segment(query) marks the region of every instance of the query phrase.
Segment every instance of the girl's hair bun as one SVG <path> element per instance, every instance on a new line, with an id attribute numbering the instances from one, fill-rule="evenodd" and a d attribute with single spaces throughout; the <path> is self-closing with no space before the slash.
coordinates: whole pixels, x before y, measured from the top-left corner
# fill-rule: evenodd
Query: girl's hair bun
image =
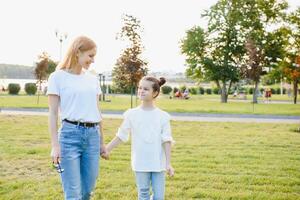
<path id="1" fill-rule="evenodd" d="M 166 83 L 166 79 L 164 77 L 160 77 L 159 80 L 159 86 L 161 86 L 165 84 Z"/>

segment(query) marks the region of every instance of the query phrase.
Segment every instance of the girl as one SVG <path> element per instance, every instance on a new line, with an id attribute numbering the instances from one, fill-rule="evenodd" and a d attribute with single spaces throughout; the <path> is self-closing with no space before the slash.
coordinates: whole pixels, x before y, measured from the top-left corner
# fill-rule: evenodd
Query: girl
<path id="1" fill-rule="evenodd" d="M 126 142 L 129 138 L 129 134 L 130 132 L 132 137 L 131 156 L 131 162 L 132 168 L 135 173 L 137 189 L 138 189 L 138 200 L 149 200 L 150 196 L 149 192 L 150 188 L 150 184 L 152 185 L 153 197 L 154 200 L 160 200 L 164 199 L 165 178 L 164 170 L 172 177 L 174 174 L 174 170 L 171 165 L 171 144 L 173 141 L 171 134 L 170 121 L 170 115 L 156 107 L 154 103 L 155 99 L 159 94 L 161 86 L 166 82 L 164 78 L 157 79 L 153 77 L 143 77 L 139 84 L 138 91 L 138 96 L 142 102 L 140 106 L 136 108 L 127 110 L 124 114 L 124 120 L 115 137 L 107 146 L 107 152 L 104 156 L 108 157 L 113 148 L 123 142 Z"/>
<path id="2" fill-rule="evenodd" d="M 58 170 L 61 174 L 62 184 L 64 192 L 64 196 L 66 200 L 73 199 L 89 199 L 94 188 L 98 174 L 99 162 L 99 154 L 106 152 L 103 142 L 102 119 L 98 105 L 98 97 L 101 93 L 100 87 L 96 77 L 85 72 L 94 61 L 94 57 L 96 54 L 96 44 L 89 38 L 82 36 L 75 39 L 71 45 L 64 59 L 58 66 L 56 71 L 50 75 L 48 82 L 49 118 L 49 130 L 51 134 L 51 141 L 52 149 L 51 154 L 53 162 L 60 168 Z M 58 110 L 60 111 L 60 116 L 62 123 L 60 130 L 57 130 Z"/>

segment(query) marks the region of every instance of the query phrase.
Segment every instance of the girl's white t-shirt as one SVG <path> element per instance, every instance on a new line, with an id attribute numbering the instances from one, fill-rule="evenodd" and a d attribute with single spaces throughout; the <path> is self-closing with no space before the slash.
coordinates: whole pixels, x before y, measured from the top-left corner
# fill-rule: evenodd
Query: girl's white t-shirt
<path id="1" fill-rule="evenodd" d="M 128 141 L 130 134 L 132 138 L 131 151 L 131 164 L 133 171 L 148 172 L 160 172 L 166 170 L 166 160 L 165 151 L 163 147 L 163 143 L 168 141 L 173 142 L 173 139 L 171 134 L 170 119 L 170 115 L 163 111 L 158 108 L 151 110 L 145 110 L 139 107 L 127 110 L 123 115 L 124 119 L 116 135 L 119 138 L 124 142 Z"/>
<path id="2" fill-rule="evenodd" d="M 61 120 L 66 119 L 71 121 L 90 122 L 98 122 L 102 120 L 100 112 L 97 105 L 98 103 L 97 95 L 101 94 L 100 84 L 96 76 L 91 74 L 87 72 L 77 75 L 69 73 L 63 70 L 58 70 L 49 75 L 48 84 L 47 95 L 52 94 L 60 96 L 60 105 L 59 105 Z"/>

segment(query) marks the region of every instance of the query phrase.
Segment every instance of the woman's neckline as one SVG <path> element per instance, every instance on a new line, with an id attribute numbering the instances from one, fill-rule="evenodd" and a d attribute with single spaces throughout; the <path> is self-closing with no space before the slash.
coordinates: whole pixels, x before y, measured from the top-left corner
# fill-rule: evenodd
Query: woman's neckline
<path id="1" fill-rule="evenodd" d="M 86 73 L 83 71 L 82 70 L 80 74 L 78 74 L 72 73 L 66 70 L 61 69 L 64 73 L 74 76 L 78 76 L 78 77 L 83 75 Z"/>

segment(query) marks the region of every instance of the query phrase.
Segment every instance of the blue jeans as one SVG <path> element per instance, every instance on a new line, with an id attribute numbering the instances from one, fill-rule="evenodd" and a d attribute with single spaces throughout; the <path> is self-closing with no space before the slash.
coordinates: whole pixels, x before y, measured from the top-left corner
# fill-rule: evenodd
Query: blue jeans
<path id="1" fill-rule="evenodd" d="M 135 173 L 137 189 L 138 189 L 138 200 L 150 200 L 150 185 L 152 185 L 152 191 L 153 195 L 152 196 L 153 200 L 162 200 L 164 199 L 165 187 L 165 173 L 163 172 L 138 172 L 136 171 Z"/>
<path id="2" fill-rule="evenodd" d="M 98 176 L 99 167 L 100 149 L 100 143 L 99 126 L 89 127 L 91 128 L 74 125 L 67 122 L 62 122 L 62 126 L 59 132 L 59 141 L 61 153 L 60 157 L 61 167 L 64 171 L 61 174 L 62 183 L 64 192 L 64 196 L 66 200 L 85 200 L 89 199 L 95 186 L 96 180 Z"/>

